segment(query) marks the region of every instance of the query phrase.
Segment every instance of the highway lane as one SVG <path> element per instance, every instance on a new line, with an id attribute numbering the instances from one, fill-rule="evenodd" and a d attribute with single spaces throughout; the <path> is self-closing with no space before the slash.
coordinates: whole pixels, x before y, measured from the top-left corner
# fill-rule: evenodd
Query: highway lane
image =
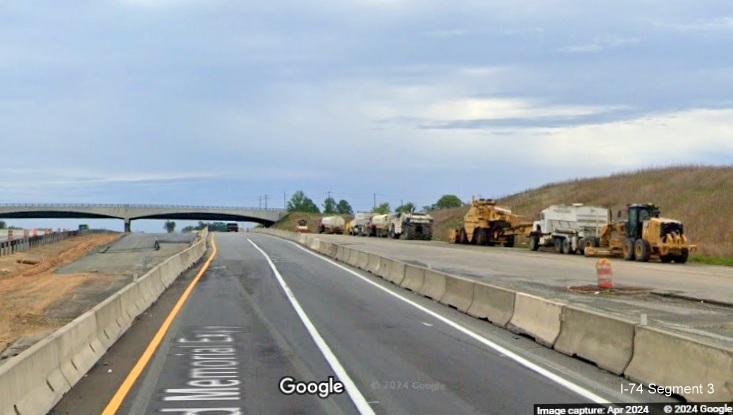
<path id="1" fill-rule="evenodd" d="M 326 413 L 345 414 L 358 413 L 357 404 L 367 402 L 373 413 L 408 414 L 416 413 L 519 414 L 531 413 L 533 403 L 587 402 L 593 399 L 627 402 L 649 399 L 618 394 L 622 380 L 583 362 L 563 356 L 523 338 L 401 289 L 371 275 L 349 271 L 285 241 L 263 234 L 217 234 L 218 255 L 192 292 L 159 347 L 116 413 L 183 413 L 205 408 L 241 408 L 242 413 Z M 286 375 L 302 381 L 327 381 L 331 376 L 345 382 L 344 374 L 354 382 L 352 391 L 323 399 L 313 396 L 282 395 L 277 386 Z M 56 409 L 55 413 L 99 413 L 99 407 L 86 407 L 82 396 L 111 396 L 114 391 L 102 382 L 82 382 Z M 289 300 L 290 291 L 332 355 L 330 362 Z M 125 348 L 115 348 L 105 360 L 119 359 Z M 89 378 L 104 376 L 104 365 L 91 371 Z M 270 257 L 278 273 L 272 270 L 263 252 Z M 138 335 L 134 326 L 124 338 Z M 290 289 L 286 290 L 278 282 L 277 274 Z M 209 370 L 208 377 L 202 376 L 202 368 Z"/>
<path id="2" fill-rule="evenodd" d="M 469 276 L 494 282 L 501 281 L 509 282 L 520 281 L 538 282 L 559 287 L 572 285 L 595 284 L 596 278 L 594 265 L 598 258 L 587 258 L 580 255 L 565 255 L 552 252 L 533 252 L 528 249 L 458 245 L 437 241 L 408 241 L 368 237 L 358 237 L 343 235 L 317 235 L 322 239 L 417 265 L 426 266 L 454 274 Z M 640 263 L 612 259 L 615 284 L 640 287 L 680 294 L 698 298 L 730 303 L 733 298 L 733 268 L 728 267 L 693 264 L 663 264 L 658 262 Z"/>

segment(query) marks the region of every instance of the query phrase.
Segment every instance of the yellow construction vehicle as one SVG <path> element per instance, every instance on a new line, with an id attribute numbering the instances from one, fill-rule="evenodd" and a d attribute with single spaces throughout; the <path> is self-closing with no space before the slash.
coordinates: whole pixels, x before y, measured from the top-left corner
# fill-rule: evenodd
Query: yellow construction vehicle
<path id="1" fill-rule="evenodd" d="M 697 245 L 688 244 L 681 221 L 660 217 L 660 209 L 653 204 L 633 204 L 627 206 L 627 220 L 607 224 L 602 227 L 597 241 L 591 238 L 586 240 L 584 252 L 586 256 L 623 256 L 624 260 L 645 262 L 653 257 L 657 257 L 664 263 L 687 263 L 689 253 L 697 250 Z"/>
<path id="2" fill-rule="evenodd" d="M 516 237 L 528 234 L 533 224 L 523 217 L 512 213 L 510 209 L 498 207 L 495 201 L 490 199 L 476 199 L 472 196 L 471 207 L 464 217 L 462 228 L 450 230 L 449 240 L 454 243 L 481 245 L 487 245 L 491 246 L 500 244 L 506 247 L 513 247 Z"/>

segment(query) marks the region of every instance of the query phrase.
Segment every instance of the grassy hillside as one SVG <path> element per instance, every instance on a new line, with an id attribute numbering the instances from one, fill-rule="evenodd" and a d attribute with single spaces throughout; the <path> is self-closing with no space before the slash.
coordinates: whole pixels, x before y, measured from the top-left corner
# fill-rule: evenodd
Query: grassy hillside
<path id="1" fill-rule="evenodd" d="M 540 210 L 551 204 L 579 202 L 610 207 L 614 213 L 629 203 L 655 203 L 661 209 L 661 216 L 681 220 L 685 225 L 685 232 L 691 242 L 699 244 L 701 253 L 706 255 L 733 257 L 733 193 L 729 189 L 733 182 L 733 167 L 674 167 L 670 168 L 644 170 L 631 173 L 619 174 L 608 177 L 578 180 L 548 185 L 501 199 L 501 203 L 514 209 L 519 213 L 535 218 Z"/>
<path id="2" fill-rule="evenodd" d="M 662 216 L 681 220 L 685 225 L 685 232 L 691 242 L 700 245 L 700 255 L 719 257 L 733 257 L 733 192 L 729 190 L 733 182 L 733 167 L 673 167 L 660 169 L 650 169 L 598 178 L 582 179 L 550 184 L 499 199 L 499 205 L 511 208 L 514 212 L 535 220 L 541 210 L 550 205 L 575 202 L 610 207 L 614 213 L 629 203 L 654 203 L 660 207 Z M 445 211 L 432 212 L 436 219 L 436 236 L 446 239 L 448 230 L 459 222 L 467 208 L 458 208 Z M 490 194 L 490 189 L 477 189 L 477 193 Z"/>
<path id="3" fill-rule="evenodd" d="M 681 220 L 685 225 L 685 231 L 689 241 L 700 245 L 700 252 L 696 255 L 698 260 L 702 257 L 722 257 L 733 258 L 733 192 L 730 188 L 733 184 L 733 167 L 706 167 L 684 166 L 659 169 L 650 169 L 598 178 L 582 179 L 550 184 L 499 199 L 497 204 L 510 208 L 516 213 L 535 220 L 542 209 L 553 204 L 580 203 L 610 207 L 614 213 L 629 203 L 654 203 L 660 207 L 662 216 Z M 447 241 L 448 230 L 459 226 L 468 207 L 429 212 L 435 219 L 434 238 Z M 285 229 L 294 229 L 298 217 L 306 217 L 313 231 L 320 215 L 314 214 L 290 214 L 277 226 Z M 491 195 L 491 188 L 476 189 L 476 194 Z"/>

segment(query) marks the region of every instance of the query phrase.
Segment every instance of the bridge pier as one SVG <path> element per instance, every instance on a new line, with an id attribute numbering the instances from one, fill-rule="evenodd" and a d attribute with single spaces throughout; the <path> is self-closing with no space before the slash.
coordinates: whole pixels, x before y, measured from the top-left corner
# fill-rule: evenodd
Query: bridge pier
<path id="1" fill-rule="evenodd" d="M 128 219 L 124 219 L 124 232 L 127 233 L 131 233 L 131 221 Z"/>

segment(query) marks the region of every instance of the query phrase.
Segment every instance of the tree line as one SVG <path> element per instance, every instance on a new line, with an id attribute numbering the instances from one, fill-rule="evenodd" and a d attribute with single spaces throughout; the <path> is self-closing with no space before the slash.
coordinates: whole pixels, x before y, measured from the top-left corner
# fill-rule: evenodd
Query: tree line
<path id="1" fill-rule="evenodd" d="M 315 213 L 332 214 L 353 214 L 354 212 L 348 201 L 341 199 L 337 203 L 335 199 L 329 196 L 322 202 L 322 211 L 312 199 L 306 196 L 304 192 L 299 190 L 293 194 L 287 204 L 287 212 L 294 212 Z M 423 206 L 422 211 L 432 211 L 436 210 L 460 207 L 465 204 L 455 195 L 443 195 L 432 205 Z M 410 213 L 417 211 L 417 206 L 411 202 L 407 202 L 397 207 L 394 212 Z M 370 211 L 379 214 L 385 214 L 391 212 L 391 208 L 389 202 L 383 202 Z"/>

